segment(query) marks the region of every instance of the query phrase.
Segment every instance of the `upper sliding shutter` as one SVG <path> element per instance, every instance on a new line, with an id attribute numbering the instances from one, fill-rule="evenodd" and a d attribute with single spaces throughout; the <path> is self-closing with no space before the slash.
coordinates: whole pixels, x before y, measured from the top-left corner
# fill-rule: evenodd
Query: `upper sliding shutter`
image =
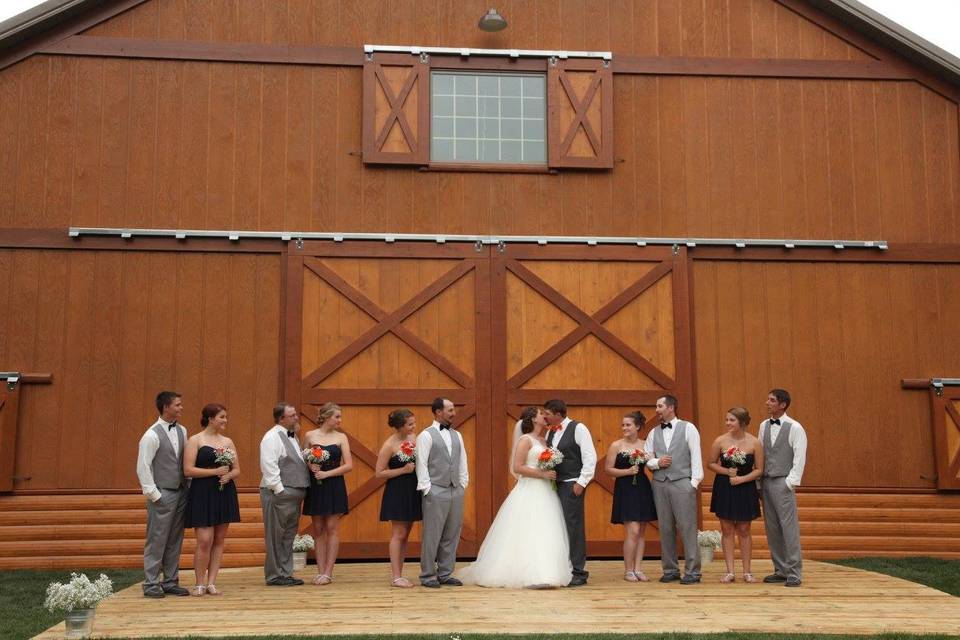
<path id="1" fill-rule="evenodd" d="M 599 59 L 552 59 L 548 67 L 548 162 L 551 167 L 586 168 L 613 168 L 613 107 L 612 71 L 610 65 Z"/>
<path id="2" fill-rule="evenodd" d="M 429 65 L 422 62 L 417 55 L 376 53 L 365 60 L 363 74 L 363 162 L 368 163 L 399 164 L 427 164 L 429 160 Z"/>

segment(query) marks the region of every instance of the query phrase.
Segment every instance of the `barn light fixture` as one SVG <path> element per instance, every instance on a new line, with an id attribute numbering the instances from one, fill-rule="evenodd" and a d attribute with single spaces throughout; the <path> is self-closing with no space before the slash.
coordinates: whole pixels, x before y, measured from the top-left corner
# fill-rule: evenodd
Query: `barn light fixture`
<path id="1" fill-rule="evenodd" d="M 479 20 L 478 27 L 482 30 L 488 32 L 496 32 L 505 29 L 508 25 L 507 21 L 498 13 L 496 9 L 492 8 Z"/>

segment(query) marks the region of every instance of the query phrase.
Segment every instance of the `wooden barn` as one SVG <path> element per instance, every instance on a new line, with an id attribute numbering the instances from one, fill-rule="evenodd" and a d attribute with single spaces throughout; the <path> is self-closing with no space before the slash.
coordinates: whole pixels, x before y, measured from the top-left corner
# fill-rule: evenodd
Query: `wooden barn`
<path id="1" fill-rule="evenodd" d="M 461 554 L 473 555 L 510 485 L 506 462 L 514 421 L 523 406 L 561 396 L 606 451 L 625 412 L 639 408 L 650 417 L 656 397 L 672 392 L 709 446 L 730 406 L 746 405 L 759 425 L 768 389 L 787 387 L 811 441 L 799 501 L 805 556 L 926 555 L 960 558 L 960 93 L 960 61 L 850 0 L 501 0 L 494 5 L 508 26 L 494 33 L 477 27 L 491 6 L 477 0 L 53 0 L 0 25 L 0 459 L 0 567 L 139 566 L 146 518 L 135 472 L 137 442 L 154 418 L 153 397 L 163 388 L 182 392 L 191 434 L 206 402 L 225 403 L 240 452 L 242 523 L 231 528 L 225 564 L 256 565 L 263 557 L 257 446 L 279 398 L 297 404 L 307 425 L 325 400 L 340 403 L 358 468 L 348 476 L 351 510 L 341 529 L 341 558 L 386 558 L 390 526 L 377 520 L 381 487 L 372 469 L 391 408 L 409 406 L 425 426 L 434 395 L 455 400 L 471 473 Z M 609 522 L 612 483 L 600 472 L 586 495 L 591 556 L 618 556 L 623 532 Z M 719 528 L 709 509 L 711 471 L 702 491 L 704 528 Z M 763 526 L 752 529 L 763 556 Z M 647 553 L 659 552 L 653 529 Z"/>

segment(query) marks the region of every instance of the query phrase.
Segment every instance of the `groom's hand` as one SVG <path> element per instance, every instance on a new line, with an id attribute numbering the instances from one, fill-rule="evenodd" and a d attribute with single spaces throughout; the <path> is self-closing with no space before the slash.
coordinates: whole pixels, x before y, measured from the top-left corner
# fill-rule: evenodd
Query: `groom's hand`
<path id="1" fill-rule="evenodd" d="M 660 457 L 658 465 L 662 469 L 670 467 L 673 458 L 669 455 L 665 455 Z"/>
<path id="2" fill-rule="evenodd" d="M 582 495 L 585 489 L 583 486 L 574 481 L 572 490 L 574 495 L 578 497 Z"/>

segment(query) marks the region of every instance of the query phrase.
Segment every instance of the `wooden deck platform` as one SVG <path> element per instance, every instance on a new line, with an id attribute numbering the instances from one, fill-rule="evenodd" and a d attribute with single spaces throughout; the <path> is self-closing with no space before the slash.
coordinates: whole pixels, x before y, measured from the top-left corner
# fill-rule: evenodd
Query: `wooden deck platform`
<path id="1" fill-rule="evenodd" d="M 264 587 L 261 568 L 225 569 L 218 582 L 225 594 L 221 597 L 144 599 L 139 584 L 120 592 L 99 607 L 95 625 L 95 637 L 142 637 L 152 635 L 232 636 L 266 634 L 514 633 L 681 632 L 711 632 L 734 631 L 852 633 L 873 634 L 885 632 L 956 633 L 960 626 L 960 599 L 924 586 L 891 577 L 813 561 L 806 562 L 804 586 L 795 590 L 772 584 L 718 583 L 724 564 L 718 559 L 706 567 L 701 585 L 623 582 L 620 562 L 589 561 L 590 585 L 581 588 L 540 591 L 448 587 L 440 590 L 391 588 L 388 584 L 389 569 L 386 563 L 356 563 L 337 566 L 335 583 L 325 587 Z M 41 633 L 38 638 L 63 638 L 63 624 Z M 647 561 L 645 569 L 652 579 L 660 576 L 658 561 Z M 770 571 L 770 562 L 757 560 L 754 572 L 760 577 Z M 299 574 L 304 580 L 316 575 L 312 564 Z M 416 576 L 416 567 L 410 564 L 404 575 Z M 312 629 L 305 626 L 311 618 L 319 625 Z M 192 584 L 192 575 L 186 574 L 184 585 Z"/>

